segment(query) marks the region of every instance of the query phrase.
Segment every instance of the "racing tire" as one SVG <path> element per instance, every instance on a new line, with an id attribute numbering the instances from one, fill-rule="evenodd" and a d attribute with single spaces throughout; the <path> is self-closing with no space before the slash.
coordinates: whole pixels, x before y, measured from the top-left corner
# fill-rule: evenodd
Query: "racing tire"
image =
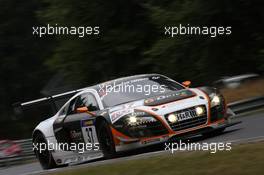
<path id="1" fill-rule="evenodd" d="M 34 149 L 35 154 L 41 165 L 43 169 L 51 169 L 59 167 L 55 162 L 55 161 L 51 153 L 47 148 L 47 142 L 43 134 L 39 133 L 38 133 L 34 136 L 33 141 L 33 142 L 35 145 L 39 145 L 37 146 L 38 150 Z M 40 145 L 41 145 L 44 144 L 46 145 L 46 149 L 44 151 L 40 151 Z"/>
<path id="2" fill-rule="evenodd" d="M 225 129 L 226 128 L 220 128 L 222 129 L 217 129 L 210 132 L 204 133 L 202 135 L 207 138 L 210 137 L 212 137 L 222 134 Z"/>
<path id="3" fill-rule="evenodd" d="M 109 159 L 116 157 L 116 153 L 115 146 L 112 133 L 110 128 L 108 124 L 105 120 L 102 120 L 99 125 L 97 131 L 98 135 L 98 139 L 100 147 L 104 155 L 104 158 Z"/>

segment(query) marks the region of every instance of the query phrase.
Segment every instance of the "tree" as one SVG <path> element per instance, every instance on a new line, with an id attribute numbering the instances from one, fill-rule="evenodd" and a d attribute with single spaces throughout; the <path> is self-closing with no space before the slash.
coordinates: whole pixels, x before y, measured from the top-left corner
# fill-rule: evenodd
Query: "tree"
<path id="1" fill-rule="evenodd" d="M 49 3 L 49 7 L 45 10 L 40 12 L 40 18 L 54 25 L 69 26 L 100 26 L 100 32 L 99 36 L 86 36 L 83 38 L 79 38 L 76 36 L 57 37 L 58 46 L 55 50 L 54 56 L 48 60 L 49 65 L 55 70 L 59 69 L 64 71 L 70 78 L 72 82 L 76 82 L 86 86 L 90 83 L 94 83 L 111 78 L 142 72 L 144 72 L 138 64 L 138 62 L 143 58 L 142 55 L 143 51 L 150 46 L 153 40 L 152 33 L 153 35 L 152 26 L 148 20 L 146 8 L 139 2 L 132 0 L 125 1 L 119 0 L 115 0 L 105 1 L 101 0 L 97 1 L 93 1 L 89 0 L 76 3 L 76 1 L 72 0 L 63 1 L 59 0 L 55 1 L 47 0 L 45 1 Z"/>
<path id="2" fill-rule="evenodd" d="M 23 1 L 15 0 L 10 1 L 8 0 L 0 0 L 0 11 L 1 18 L 0 27 L 0 79 L 1 83 L 0 90 L 0 119 L 2 126 L 0 132 L 1 138 L 3 137 L 7 138 L 13 135 L 17 137 L 22 136 L 23 133 L 18 135 L 13 133 L 15 131 L 31 131 L 32 126 L 28 122 L 28 126 L 24 121 L 28 120 L 23 118 L 23 121 L 17 122 L 11 122 L 13 115 L 13 110 L 12 103 L 20 101 L 25 101 L 40 97 L 40 90 L 44 85 L 50 76 L 50 70 L 44 63 L 45 58 L 49 55 L 52 44 L 51 40 L 43 39 L 45 40 L 40 40 L 32 35 L 32 27 L 39 24 L 37 17 L 36 19 L 35 11 L 39 9 L 42 5 L 38 2 L 34 0 Z"/>
<path id="3" fill-rule="evenodd" d="M 264 13 L 262 9 L 264 3 L 258 0 L 250 1 L 239 0 L 231 1 L 226 0 L 222 1 L 213 1 L 189 0 L 187 1 L 175 1 L 162 4 L 155 2 L 147 5 L 152 12 L 151 14 L 152 20 L 156 25 L 157 30 L 161 31 L 160 36 L 149 50 L 145 52 L 148 61 L 145 61 L 145 64 L 153 64 L 154 70 L 162 70 L 166 69 L 168 74 L 183 79 L 188 79 L 192 78 L 199 82 L 206 82 L 214 80 L 218 77 L 228 75 L 241 74 L 249 72 L 256 72 L 263 73 L 263 45 Z M 163 33 L 163 26 L 179 26 L 179 24 L 194 26 L 232 26 L 232 34 L 228 36 L 221 36 L 214 38 L 206 36 L 178 36 L 174 38 L 165 37 Z"/>

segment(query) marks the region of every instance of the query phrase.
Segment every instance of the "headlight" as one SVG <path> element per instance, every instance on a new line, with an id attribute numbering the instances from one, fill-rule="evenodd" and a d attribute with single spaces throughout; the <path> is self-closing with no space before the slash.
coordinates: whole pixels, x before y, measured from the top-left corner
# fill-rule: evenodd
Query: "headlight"
<path id="1" fill-rule="evenodd" d="M 132 125 L 136 123 L 137 121 L 137 117 L 135 116 L 131 116 L 128 118 L 129 122 L 128 120 L 129 124 L 133 124 Z"/>
<path id="2" fill-rule="evenodd" d="M 171 114 L 168 116 L 168 120 L 172 123 L 178 122 L 177 121 L 178 119 L 176 115 L 175 114 Z"/>
<path id="3" fill-rule="evenodd" d="M 148 123 L 152 123 L 157 121 L 157 119 L 149 114 L 139 111 L 141 112 L 135 112 L 127 115 L 118 120 L 115 124 L 116 127 L 121 128 L 119 127 L 124 127 L 128 126 L 129 127 L 143 125 Z"/>
<path id="4" fill-rule="evenodd" d="M 193 118 L 198 117 L 205 115 L 206 115 L 206 110 L 205 106 L 195 106 L 197 107 L 192 107 L 191 109 L 174 112 L 169 114 L 165 116 L 167 120 L 171 123 L 173 123 L 180 122 L 184 120 L 188 120 Z"/>
<path id="5" fill-rule="evenodd" d="M 200 116 L 204 114 L 205 112 L 204 108 L 199 106 L 195 108 L 195 109 L 197 116 Z"/>
<path id="6" fill-rule="evenodd" d="M 118 131 L 132 138 L 136 138 L 149 137 L 161 135 L 169 133 L 168 132 L 168 131 L 162 123 L 162 122 L 155 118 L 152 114 L 138 110 L 131 113 L 127 114 L 123 116 L 115 122 L 113 124 L 114 128 Z"/>
<path id="7" fill-rule="evenodd" d="M 134 116 L 129 116 L 127 119 L 127 125 L 133 126 L 138 125 L 142 125 L 148 123 L 155 122 L 157 121 L 154 117 L 150 116 L 136 116 L 132 115 Z"/>
<path id="8" fill-rule="evenodd" d="M 211 102 L 211 107 L 217 106 L 220 105 L 221 101 L 221 97 L 219 95 L 213 94 L 211 95 L 210 96 L 211 101 L 210 104 Z"/>

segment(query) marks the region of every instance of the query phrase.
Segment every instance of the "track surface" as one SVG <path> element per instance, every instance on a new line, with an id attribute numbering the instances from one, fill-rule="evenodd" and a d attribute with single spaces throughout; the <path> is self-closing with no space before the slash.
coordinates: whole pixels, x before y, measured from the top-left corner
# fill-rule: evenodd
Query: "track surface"
<path id="1" fill-rule="evenodd" d="M 264 139 L 264 110 L 257 112 L 249 114 L 243 117 L 235 118 L 234 121 L 243 121 L 240 124 L 227 128 L 224 133 L 215 137 L 209 138 L 204 138 L 200 136 L 193 138 L 193 141 L 198 142 L 209 142 L 207 143 L 216 142 L 246 142 L 250 140 Z M 74 166 L 70 166 L 66 168 L 61 168 L 47 171 L 43 171 L 38 163 L 31 163 L 23 165 L 15 166 L 9 168 L 1 169 L 0 171 L 0 175 L 16 175 L 21 174 L 25 175 L 32 174 L 47 174 L 51 172 L 55 172 L 63 171 L 66 169 L 73 169 L 83 167 L 92 166 L 96 166 L 102 164 L 107 164 L 126 160 L 137 159 L 148 157 L 159 154 L 164 154 L 169 152 L 164 150 L 164 145 L 158 145 L 152 147 L 146 148 L 143 150 L 139 150 L 129 153 L 125 155 L 121 155 L 119 158 L 108 160 L 100 160 L 84 164 Z"/>

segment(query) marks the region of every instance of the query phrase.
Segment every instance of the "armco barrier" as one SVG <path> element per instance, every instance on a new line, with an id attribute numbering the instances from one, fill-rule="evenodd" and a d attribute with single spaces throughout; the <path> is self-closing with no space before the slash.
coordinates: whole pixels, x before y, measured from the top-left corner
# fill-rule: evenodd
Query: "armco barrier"
<path id="1" fill-rule="evenodd" d="M 22 152 L 21 154 L 17 156 L 13 156 L 5 157 L 0 158 L 0 167 L 14 165 L 14 164 L 18 164 L 22 163 L 27 160 L 31 160 L 35 158 L 35 156 L 32 148 L 32 140 L 30 139 L 27 139 L 23 140 L 19 140 L 13 141 L 16 143 L 20 145 L 22 150 Z"/>
<path id="2" fill-rule="evenodd" d="M 239 114 L 250 111 L 263 107 L 264 107 L 264 96 L 260 96 L 262 97 L 257 97 L 248 99 L 235 102 L 228 104 L 228 106 L 234 114 Z"/>

